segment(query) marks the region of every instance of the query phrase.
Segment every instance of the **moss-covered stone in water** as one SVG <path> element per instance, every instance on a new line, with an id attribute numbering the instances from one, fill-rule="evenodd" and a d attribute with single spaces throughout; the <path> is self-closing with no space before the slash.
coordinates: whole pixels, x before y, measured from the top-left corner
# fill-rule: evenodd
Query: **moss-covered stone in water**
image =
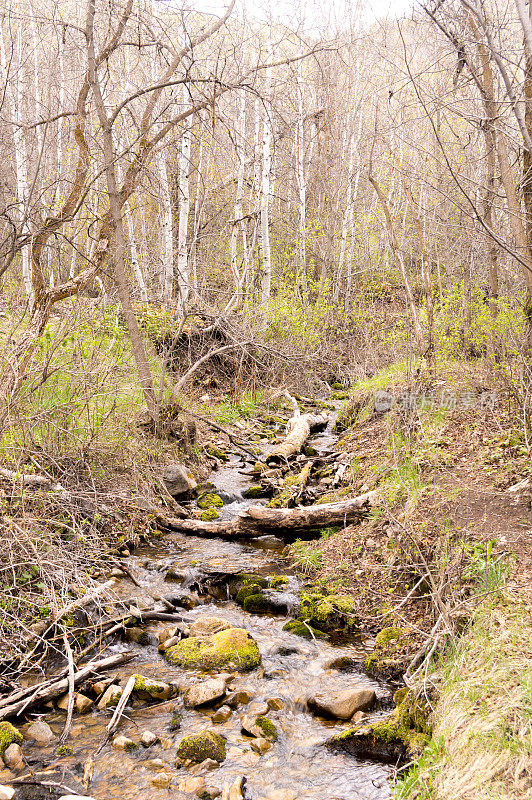
<path id="1" fill-rule="evenodd" d="M 318 630 L 303 622 L 296 620 L 290 620 L 283 626 L 283 630 L 293 634 L 307 639 L 318 638 L 326 638 L 326 634 Z"/>
<path id="2" fill-rule="evenodd" d="M 173 714 L 170 720 L 168 727 L 171 732 L 180 730 L 183 716 L 183 712 L 180 710 L 176 710 Z"/>
<path id="3" fill-rule="evenodd" d="M 261 484 L 251 484 L 243 493 L 243 497 L 250 499 L 262 498 L 265 494 L 265 490 Z"/>
<path id="4" fill-rule="evenodd" d="M 218 519 L 221 515 L 213 508 L 208 508 L 201 513 L 200 519 L 205 522 L 212 521 Z"/>
<path id="5" fill-rule="evenodd" d="M 202 495 L 198 498 L 196 502 L 199 508 L 204 509 L 214 508 L 218 508 L 223 507 L 223 502 L 220 496 L 214 493 L 207 493 Z"/>
<path id="6" fill-rule="evenodd" d="M 310 625 L 320 630 L 329 631 L 338 628 L 352 628 L 355 624 L 354 611 L 355 607 L 353 598 L 347 595 L 338 594 L 325 596 L 312 592 L 302 592 L 299 616 L 300 619 L 308 621 Z"/>
<path id="7" fill-rule="evenodd" d="M 259 590 L 261 590 L 268 587 L 268 581 L 265 577 L 258 575 L 243 573 L 231 577 L 228 581 L 229 592 L 231 597 L 235 598 L 241 589 L 248 586 L 256 587 L 254 591 L 257 591 L 257 586 Z"/>
<path id="8" fill-rule="evenodd" d="M 215 670 L 228 667 L 241 671 L 245 671 L 253 669 L 261 663 L 261 656 L 256 642 L 245 629 L 229 628 L 204 639 L 192 637 L 183 640 L 165 652 L 165 657 L 170 664 L 188 669 Z"/>
<path id="9" fill-rule="evenodd" d="M 256 720 L 255 724 L 260 728 L 263 733 L 264 737 L 270 741 L 275 742 L 278 740 L 278 733 L 276 727 L 267 717 L 259 716 Z"/>
<path id="10" fill-rule="evenodd" d="M 224 462 L 229 460 L 227 453 L 219 448 L 212 444 L 208 444 L 203 448 L 207 454 L 212 456 Z"/>
<path id="11" fill-rule="evenodd" d="M 236 602 L 241 605 L 244 605 L 245 600 L 249 597 L 253 595 L 261 595 L 261 587 L 257 584 L 246 584 L 239 589 L 236 595 Z"/>
<path id="12" fill-rule="evenodd" d="M 267 613 L 271 608 L 271 606 L 267 599 L 260 592 L 247 596 L 243 602 L 243 607 L 246 612 L 251 613 Z"/>
<path id="13" fill-rule="evenodd" d="M 224 738 L 218 734 L 210 730 L 206 730 L 197 734 L 193 734 L 185 737 L 180 741 L 177 751 L 177 756 L 182 759 L 189 759 L 197 763 L 199 763 L 207 759 L 212 759 L 220 763 L 224 761 L 226 757 L 226 742 Z"/>
<path id="14" fill-rule="evenodd" d="M 366 656 L 363 662 L 364 669 L 370 674 L 390 678 L 396 678 L 400 676 L 404 670 L 403 649 L 407 642 L 407 635 L 405 631 L 396 627 L 389 627 L 382 630 L 376 637 L 374 648 L 370 654 Z"/>
<path id="15" fill-rule="evenodd" d="M 6 721 L 0 722 L 0 754 L 1 756 L 12 743 L 21 744 L 23 740 L 22 734 L 10 723 Z"/>
<path id="16" fill-rule="evenodd" d="M 277 575 L 270 578 L 269 582 L 269 586 L 272 588 L 277 589 L 288 584 L 288 578 L 283 575 Z"/>

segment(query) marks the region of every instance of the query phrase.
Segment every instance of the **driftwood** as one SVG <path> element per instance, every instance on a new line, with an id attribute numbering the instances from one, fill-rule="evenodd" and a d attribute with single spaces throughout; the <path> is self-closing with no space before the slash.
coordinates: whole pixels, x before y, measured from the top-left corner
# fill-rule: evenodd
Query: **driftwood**
<path id="1" fill-rule="evenodd" d="M 0 708 L 0 720 L 17 716 L 29 709 L 41 705 L 62 695 L 69 690 L 69 676 L 56 681 L 46 681 L 38 687 L 33 687 L 33 693 L 17 700 L 12 696 L 4 698 L 4 703 L 12 698 L 13 702 Z M 110 656 L 101 660 L 88 663 L 78 670 L 74 675 L 74 686 L 78 685 L 94 673 L 105 671 L 116 667 L 133 659 L 136 655 L 130 652 L 126 652 Z"/>
<path id="2" fill-rule="evenodd" d="M 294 413 L 287 425 L 287 437 L 266 457 L 266 463 L 270 464 L 279 463 L 287 460 L 293 456 L 299 454 L 304 444 L 309 437 L 311 432 L 325 426 L 328 421 L 328 413 L 315 414 L 309 413 L 301 414 L 296 400 L 287 392 L 282 392 L 292 405 Z"/>
<path id="3" fill-rule="evenodd" d="M 218 536 L 224 538 L 255 537 L 274 530 L 281 533 L 285 531 L 289 532 L 310 530 L 331 525 L 348 523 L 362 518 L 376 503 L 379 491 L 375 490 L 345 501 L 302 507 L 275 509 L 262 506 L 251 506 L 232 520 L 225 522 L 205 522 L 198 520 L 168 520 L 168 528 L 199 536 Z"/>

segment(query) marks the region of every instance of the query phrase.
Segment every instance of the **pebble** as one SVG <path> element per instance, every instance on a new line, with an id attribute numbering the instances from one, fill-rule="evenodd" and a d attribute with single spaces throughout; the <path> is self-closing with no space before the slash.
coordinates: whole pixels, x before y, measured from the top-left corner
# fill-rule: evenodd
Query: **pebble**
<path id="1" fill-rule="evenodd" d="M 283 709 L 286 705 L 285 701 L 280 698 L 271 698 L 267 700 L 268 708 L 274 711 L 278 711 Z"/>
<path id="2" fill-rule="evenodd" d="M 167 788 L 170 784 L 174 775 L 167 773 L 162 772 L 157 775 L 153 776 L 150 781 L 155 787 L 160 788 Z"/>
<path id="3" fill-rule="evenodd" d="M 200 795 L 205 787 L 205 779 L 201 777 L 195 777 L 191 778 L 188 778 L 180 782 L 178 786 L 179 791 L 192 794 Z"/>
<path id="4" fill-rule="evenodd" d="M 262 716 L 266 715 L 269 709 L 268 703 L 263 701 L 252 701 L 246 710 L 246 712 L 250 714 L 254 714 L 258 716 Z"/>
<path id="5" fill-rule="evenodd" d="M 113 738 L 112 742 L 112 746 L 119 750 L 128 751 L 135 749 L 137 745 L 133 740 L 121 734 L 119 734 Z"/>
<path id="6" fill-rule="evenodd" d="M 226 693 L 225 686 L 226 680 L 219 678 L 213 678 L 191 686 L 186 692 L 184 698 L 185 707 L 193 708 L 209 704 L 224 697 Z"/>
<path id="7" fill-rule="evenodd" d="M 151 731 L 147 730 L 141 734 L 140 739 L 141 744 L 145 747 L 149 747 L 155 744 L 159 741 L 159 737 Z"/>
<path id="8" fill-rule="evenodd" d="M 216 761 L 212 759 L 205 759 L 204 761 L 191 767 L 189 771 L 192 775 L 200 774 L 206 771 L 210 771 L 219 768 L 220 764 Z"/>
<path id="9" fill-rule="evenodd" d="M 154 771 L 161 769 L 163 769 L 168 766 L 161 758 L 155 758 L 157 759 L 152 759 L 144 762 L 144 766 L 148 769 Z"/>
<path id="10" fill-rule="evenodd" d="M 231 693 L 226 699 L 226 704 L 233 708 L 237 707 L 239 705 L 245 705 L 249 703 L 252 699 L 254 695 L 251 690 L 244 689 L 240 689 Z"/>
<path id="11" fill-rule="evenodd" d="M 4 762 L 8 768 L 16 772 L 20 771 L 24 768 L 24 764 L 21 747 L 18 743 L 13 743 L 4 751 L 3 758 Z"/>

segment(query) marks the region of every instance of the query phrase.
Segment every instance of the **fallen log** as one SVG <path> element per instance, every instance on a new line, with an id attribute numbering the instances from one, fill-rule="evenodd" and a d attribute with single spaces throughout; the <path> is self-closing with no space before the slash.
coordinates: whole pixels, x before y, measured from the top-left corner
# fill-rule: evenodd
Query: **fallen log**
<path id="1" fill-rule="evenodd" d="M 45 681 L 41 686 L 35 687 L 32 695 L 16 700 L 0 709 L 0 720 L 17 716 L 30 709 L 52 700 L 66 693 L 69 688 L 69 676 L 54 682 Z M 113 655 L 99 661 L 88 662 L 74 674 L 74 686 L 78 685 L 92 674 L 112 669 L 133 659 L 136 655 L 130 651 Z M 9 700 L 9 697 L 4 699 Z"/>
<path id="2" fill-rule="evenodd" d="M 283 442 L 278 445 L 266 458 L 266 463 L 269 464 L 281 463 L 287 460 L 292 456 L 299 454 L 304 444 L 309 437 L 311 432 L 324 427 L 328 421 L 328 414 L 325 412 L 318 414 L 309 413 L 301 414 L 296 400 L 287 392 L 283 392 L 284 396 L 290 401 L 293 407 L 294 413 L 287 425 L 287 435 Z"/>
<path id="3" fill-rule="evenodd" d="M 200 520 L 181 520 L 173 518 L 167 521 L 170 529 L 199 536 L 230 538 L 252 538 L 273 530 L 290 532 L 310 530 L 327 526 L 352 522 L 364 516 L 376 503 L 379 491 L 375 490 L 353 498 L 339 502 L 303 507 L 274 509 L 263 506 L 251 506 L 232 520 L 219 522 L 204 522 Z"/>

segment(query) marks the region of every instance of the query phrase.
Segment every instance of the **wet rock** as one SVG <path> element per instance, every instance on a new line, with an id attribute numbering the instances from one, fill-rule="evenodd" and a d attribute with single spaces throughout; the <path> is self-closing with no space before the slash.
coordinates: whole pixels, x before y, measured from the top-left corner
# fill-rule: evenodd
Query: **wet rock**
<path id="1" fill-rule="evenodd" d="M 91 689 L 93 693 L 97 695 L 102 695 L 105 691 L 113 682 L 113 678 L 107 678 L 96 682 L 91 685 Z"/>
<path id="2" fill-rule="evenodd" d="M 182 582 L 186 579 L 187 575 L 186 571 L 178 566 L 172 566 L 166 571 L 164 579 L 166 581 L 175 581 Z"/>
<path id="3" fill-rule="evenodd" d="M 115 736 L 112 740 L 112 746 L 116 749 L 124 751 L 129 752 L 137 748 L 138 744 L 125 735 L 120 734 Z"/>
<path id="4" fill-rule="evenodd" d="M 300 619 L 308 622 L 312 627 L 322 631 L 329 631 L 339 628 L 353 628 L 355 621 L 355 604 L 352 596 L 341 594 L 325 595 L 318 591 L 301 592 L 301 602 L 299 614 Z"/>
<path id="5" fill-rule="evenodd" d="M 148 769 L 153 771 L 163 769 L 168 766 L 161 758 L 156 758 L 143 762 L 143 765 Z"/>
<path id="6" fill-rule="evenodd" d="M 221 795 L 221 800 L 242 800 L 245 796 L 245 788 L 246 778 L 243 776 L 238 776 L 232 784 L 225 783 Z"/>
<path id="7" fill-rule="evenodd" d="M 157 788 L 167 788 L 170 784 L 172 780 L 173 776 L 171 773 L 162 772 L 150 778 L 151 784 Z"/>
<path id="8" fill-rule="evenodd" d="M 236 708 L 240 705 L 247 705 L 252 699 L 254 695 L 253 690 L 249 689 L 242 688 L 233 692 L 225 698 L 225 703 L 232 708 Z"/>
<path id="9" fill-rule="evenodd" d="M 76 693 L 74 700 L 74 708 L 77 713 L 82 714 L 86 713 L 93 707 L 93 702 L 91 699 L 80 693 Z M 65 694 L 57 701 L 57 707 L 62 710 L 67 711 L 68 709 L 69 695 Z"/>
<path id="10" fill-rule="evenodd" d="M 179 783 L 178 786 L 179 791 L 189 794 L 194 794 L 200 796 L 204 789 L 205 785 L 205 779 L 201 777 L 190 777 L 192 778 L 187 778 Z"/>
<path id="11" fill-rule="evenodd" d="M 158 648 L 159 652 L 163 652 L 168 649 L 178 644 L 181 640 L 181 636 L 174 636 L 159 644 Z"/>
<path id="12" fill-rule="evenodd" d="M 127 628 L 125 634 L 127 641 L 145 646 L 149 645 L 151 642 L 151 638 L 149 634 L 145 632 L 141 627 L 133 627 Z"/>
<path id="13" fill-rule="evenodd" d="M 24 763 L 21 748 L 18 742 L 14 742 L 6 748 L 3 754 L 3 759 L 6 766 L 11 770 L 18 772 L 24 768 Z"/>
<path id="14" fill-rule="evenodd" d="M 11 723 L 4 721 L 0 723 L 0 755 L 4 755 L 5 751 L 13 744 L 19 744 L 24 740 L 22 735 Z"/>
<path id="15" fill-rule="evenodd" d="M 216 724 L 222 724 L 228 721 L 232 713 L 232 709 L 227 705 L 223 705 L 212 715 L 212 722 Z"/>
<path id="16" fill-rule="evenodd" d="M 406 667 L 405 656 L 408 652 L 409 641 L 407 632 L 394 626 L 383 629 L 377 636 L 373 650 L 363 661 L 364 668 L 369 675 L 395 680 L 401 677 Z"/>
<path id="17" fill-rule="evenodd" d="M 170 594 L 164 595 L 164 599 L 168 602 L 177 607 L 182 608 L 186 610 L 190 610 L 196 606 L 196 601 L 186 590 L 181 592 L 174 592 Z"/>
<path id="18" fill-rule="evenodd" d="M 197 483 L 193 477 L 186 469 L 183 465 L 176 463 L 165 468 L 162 474 L 162 479 L 168 492 L 174 497 L 180 497 L 188 495 L 197 487 Z"/>
<path id="19" fill-rule="evenodd" d="M 175 731 L 180 730 L 182 722 L 183 714 L 182 710 L 178 710 L 173 713 L 168 726 L 170 731 Z"/>
<path id="20" fill-rule="evenodd" d="M 272 748 L 272 744 L 267 738 L 259 737 L 254 739 L 251 743 L 251 747 L 254 751 L 260 755 L 262 755 L 268 751 Z"/>
<path id="21" fill-rule="evenodd" d="M 206 730 L 197 734 L 193 734 L 185 737 L 180 741 L 177 751 L 177 757 L 181 759 L 189 759 L 195 763 L 199 763 L 209 758 L 221 763 L 226 758 L 226 742 L 223 737 L 211 730 Z"/>
<path id="22" fill-rule="evenodd" d="M 205 772 L 212 771 L 219 768 L 219 763 L 212 759 L 205 759 L 205 760 L 195 765 L 190 768 L 189 772 L 194 775 L 201 774 Z"/>
<path id="23" fill-rule="evenodd" d="M 97 707 L 101 710 L 116 707 L 122 694 L 122 688 L 117 684 L 111 684 L 105 691 L 103 695 L 97 704 Z"/>
<path id="24" fill-rule="evenodd" d="M 153 699 L 163 701 L 169 700 L 176 695 L 176 688 L 170 684 L 148 678 L 139 674 L 134 674 L 135 680 L 134 691 L 137 696 L 142 699 Z"/>
<path id="25" fill-rule="evenodd" d="M 361 667 L 361 662 L 354 658 L 350 656 L 340 656 L 325 664 L 324 667 L 326 669 L 335 669 L 341 671 L 349 671 Z"/>
<path id="26" fill-rule="evenodd" d="M 147 748 L 152 746 L 158 742 L 159 742 L 159 737 L 151 731 L 147 730 L 141 734 L 140 738 L 140 742 L 143 746 Z"/>
<path id="27" fill-rule="evenodd" d="M 308 639 L 326 638 L 327 634 L 314 628 L 307 623 L 297 620 L 290 620 L 283 626 L 283 630 L 298 636 Z"/>
<path id="28" fill-rule="evenodd" d="M 49 725 L 43 721 L 38 721 L 33 723 L 27 728 L 26 733 L 27 738 L 32 739 L 38 745 L 42 746 L 46 745 L 55 739 L 55 735 Z"/>
<path id="29" fill-rule="evenodd" d="M 284 657 L 301 653 L 303 651 L 298 647 L 293 645 L 277 644 L 269 651 L 269 655 L 273 656 L 278 655 Z"/>
<path id="30" fill-rule="evenodd" d="M 257 738 L 265 738 L 273 742 L 276 742 L 278 738 L 277 730 L 275 726 L 267 717 L 254 714 L 246 714 L 241 717 L 240 721 L 242 730 L 247 733 Z"/>
<path id="31" fill-rule="evenodd" d="M 268 708 L 274 711 L 278 711 L 284 708 L 287 704 L 280 698 L 269 698 L 267 701 Z"/>
<path id="32" fill-rule="evenodd" d="M 0 785 L 0 800 L 12 800 L 15 794 L 15 789 L 12 787 L 4 785 Z"/>
<path id="33" fill-rule="evenodd" d="M 173 625 L 171 626 L 167 626 L 161 629 L 157 634 L 157 638 L 160 644 L 161 643 L 165 642 L 177 635 L 179 629 L 177 625 Z"/>
<path id="34" fill-rule="evenodd" d="M 190 637 L 209 637 L 221 631 L 231 628 L 231 624 L 221 617 L 211 616 L 203 616 L 194 621 L 189 628 Z"/>
<path id="35" fill-rule="evenodd" d="M 222 791 L 218 787 L 210 786 L 206 786 L 204 791 L 204 795 L 205 800 L 215 800 L 221 795 Z"/>
<path id="36" fill-rule="evenodd" d="M 187 638 L 165 651 L 165 657 L 170 664 L 189 669 L 216 670 L 228 667 L 242 671 L 252 670 L 261 663 L 261 656 L 256 642 L 246 630 L 238 628 L 227 628 L 205 639 L 196 637 Z"/>
<path id="37" fill-rule="evenodd" d="M 246 710 L 246 714 L 255 714 L 259 716 L 262 716 L 268 713 L 269 708 L 268 704 L 264 701 L 252 701 Z"/>
<path id="38" fill-rule="evenodd" d="M 193 708 L 210 704 L 224 697 L 226 693 L 225 684 L 225 680 L 219 678 L 212 679 L 193 685 L 185 691 L 184 702 L 186 707 Z"/>
<path id="39" fill-rule="evenodd" d="M 376 695 L 374 689 L 359 686 L 339 691 L 318 693 L 309 697 L 307 702 L 310 709 L 324 716 L 344 720 L 348 720 L 358 711 L 366 711 L 372 708 L 376 699 Z"/>

